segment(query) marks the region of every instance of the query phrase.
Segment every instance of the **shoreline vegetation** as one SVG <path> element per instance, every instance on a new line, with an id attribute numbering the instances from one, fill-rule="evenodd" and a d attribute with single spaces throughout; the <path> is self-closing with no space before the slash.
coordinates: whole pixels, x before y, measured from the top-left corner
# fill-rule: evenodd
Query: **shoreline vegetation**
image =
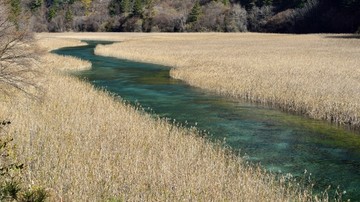
<path id="1" fill-rule="evenodd" d="M 13 17 L 19 16 L 21 12 L 27 13 L 31 30 L 35 32 L 62 32 L 66 31 L 81 32 L 196 32 L 247 32 L 286 33 L 354 33 L 360 31 L 360 12 L 359 14 L 360 3 L 355 0 L 260 0 L 253 1 L 249 0 L 150 0 L 144 1 L 140 0 L 75 0 L 71 1 L 59 0 L 55 1 L 29 0 L 24 4 L 14 3 L 21 0 L 12 0 L 11 8 Z"/>
<path id="2" fill-rule="evenodd" d="M 342 125 L 356 130 L 360 129 L 360 73 L 359 69 L 360 63 L 360 39 L 347 35 L 295 35 L 246 33 L 240 34 L 221 33 L 167 34 L 126 40 L 110 45 L 99 45 L 94 52 L 99 55 L 115 57 L 132 60 L 159 64 L 171 67 L 170 75 L 174 78 L 182 80 L 193 86 L 216 92 L 223 95 L 258 103 L 273 106 L 289 112 L 315 119 L 325 120 L 338 125 Z"/>
<path id="3" fill-rule="evenodd" d="M 48 53 L 41 57 L 38 67 L 42 74 L 37 83 L 43 88 L 42 99 L 34 100 L 16 92 L 11 96 L 2 96 L 0 108 L 1 119 L 10 119 L 13 123 L 6 132 L 15 139 L 17 159 L 27 165 L 24 174 L 24 178 L 30 187 L 42 186 L 47 189 L 50 201 L 96 201 L 113 200 L 136 201 L 144 200 L 149 201 L 169 200 L 220 201 L 328 201 L 327 194 L 317 197 L 312 195 L 311 189 L 298 185 L 285 175 L 279 179 L 258 167 L 251 166 L 219 145 L 211 143 L 197 135 L 196 129 L 185 129 L 161 119 L 154 119 L 106 92 L 96 89 L 91 85 L 67 74 L 66 71 L 76 71 L 91 68 L 90 62 Z M 60 39 L 50 34 L 38 34 L 37 39 L 39 44 L 49 50 L 66 46 L 75 46 L 84 44 L 77 39 Z M 88 38 L 83 35 L 78 35 L 79 38 Z M 107 37 L 97 37 L 103 40 Z M 133 39 L 140 37 L 136 35 Z"/>

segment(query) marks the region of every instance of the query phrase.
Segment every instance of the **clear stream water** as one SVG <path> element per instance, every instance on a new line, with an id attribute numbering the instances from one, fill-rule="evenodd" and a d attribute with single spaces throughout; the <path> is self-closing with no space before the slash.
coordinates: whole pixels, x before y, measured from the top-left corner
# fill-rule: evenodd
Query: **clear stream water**
<path id="1" fill-rule="evenodd" d="M 87 41 L 89 45 L 77 47 L 59 49 L 53 52 L 58 54 L 75 56 L 92 62 L 92 69 L 78 73 L 78 77 L 85 78 L 95 86 L 107 89 L 133 104 L 139 104 L 146 110 L 159 116 L 174 119 L 179 123 L 189 126 L 195 126 L 200 130 L 205 130 L 210 134 L 209 138 L 223 141 L 235 151 L 240 151 L 241 156 L 245 156 L 250 162 L 259 163 L 271 172 L 290 173 L 295 176 L 304 176 L 304 170 L 311 174 L 312 180 L 315 184 L 315 191 L 323 190 L 330 185 L 335 188 L 339 185 L 341 190 L 347 190 L 342 199 L 351 199 L 351 201 L 360 201 L 360 135 L 324 122 L 313 120 L 283 112 L 264 106 L 231 100 L 197 88 L 191 87 L 180 81 L 170 78 L 168 67 L 94 55 L 94 49 L 97 44 L 106 44 L 110 42 L 103 42 Z M 330 194 L 335 191 L 331 189 Z"/>

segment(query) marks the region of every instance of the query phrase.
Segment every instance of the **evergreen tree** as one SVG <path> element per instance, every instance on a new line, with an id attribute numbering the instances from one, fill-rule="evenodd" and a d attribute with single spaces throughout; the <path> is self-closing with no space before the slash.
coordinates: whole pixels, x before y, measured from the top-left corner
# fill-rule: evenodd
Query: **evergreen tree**
<path id="1" fill-rule="evenodd" d="M 133 15 L 137 16 L 141 16 L 141 15 L 143 11 L 143 5 L 142 0 L 135 0 L 133 8 Z"/>
<path id="2" fill-rule="evenodd" d="M 19 0 L 10 0 L 10 10 L 11 8 L 9 18 L 16 26 L 17 28 L 19 25 L 19 19 L 21 12 L 21 1 Z"/>
<path id="3" fill-rule="evenodd" d="M 109 3 L 108 7 L 108 11 L 109 15 L 113 17 L 114 16 L 120 13 L 118 12 L 120 8 L 118 2 L 119 1 L 115 1 L 113 0 Z"/>
<path id="4" fill-rule="evenodd" d="M 269 6 L 272 5 L 273 1 L 274 0 L 263 0 L 263 5 Z"/>
<path id="5" fill-rule="evenodd" d="M 47 17 L 48 19 L 48 21 L 50 21 L 56 16 L 57 12 L 56 13 L 57 8 L 55 6 L 51 6 L 53 7 L 49 8 Z"/>
<path id="6" fill-rule="evenodd" d="M 131 7 L 130 0 L 121 0 L 120 5 L 120 11 L 123 13 L 130 13 L 131 11 Z"/>
<path id="7" fill-rule="evenodd" d="M 188 21 L 189 23 L 196 22 L 198 19 L 201 13 L 201 7 L 199 1 L 196 1 L 196 2 L 193 7 L 188 17 Z"/>
<path id="8" fill-rule="evenodd" d="M 73 15 L 70 9 L 67 9 L 66 13 L 65 14 L 65 21 L 67 22 L 71 22 L 73 19 Z"/>
<path id="9" fill-rule="evenodd" d="M 39 8 L 42 6 L 42 0 L 31 0 L 30 4 L 29 5 L 30 8 L 32 12 L 34 12 Z"/>
<path id="10" fill-rule="evenodd" d="M 229 5 L 230 3 L 230 1 L 228 0 L 222 0 L 222 3 L 225 5 Z"/>

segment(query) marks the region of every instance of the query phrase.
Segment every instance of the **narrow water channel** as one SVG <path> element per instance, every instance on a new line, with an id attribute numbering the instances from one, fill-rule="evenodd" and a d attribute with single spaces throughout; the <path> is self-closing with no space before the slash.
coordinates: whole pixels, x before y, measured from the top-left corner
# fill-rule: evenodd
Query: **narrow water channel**
<path id="1" fill-rule="evenodd" d="M 144 109 L 163 117 L 174 119 L 179 123 L 197 127 L 200 130 L 205 130 L 209 132 L 210 138 L 223 141 L 234 150 L 238 151 L 250 161 L 260 164 L 272 172 L 290 173 L 296 176 L 303 176 L 305 170 L 310 173 L 315 186 L 315 191 L 323 190 L 330 184 L 334 189 L 338 186 L 347 192 L 342 199 L 351 199 L 351 201 L 360 201 L 360 135 L 337 127 L 321 121 L 312 120 L 254 104 L 243 102 L 234 101 L 187 85 L 182 82 L 169 77 L 169 68 L 152 64 L 140 63 L 108 57 L 97 56 L 93 54 L 96 44 L 107 44 L 103 42 L 87 41 L 89 45 L 77 47 L 59 49 L 53 52 L 58 54 L 75 56 L 92 62 L 92 69 L 78 73 L 78 77 L 85 78 L 95 86 L 107 89 L 133 104 L 140 104 Z"/>

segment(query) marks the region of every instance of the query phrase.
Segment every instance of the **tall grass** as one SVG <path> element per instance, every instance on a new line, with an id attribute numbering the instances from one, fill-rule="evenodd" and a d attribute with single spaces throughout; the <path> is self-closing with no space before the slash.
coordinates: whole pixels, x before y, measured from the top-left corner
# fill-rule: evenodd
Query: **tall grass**
<path id="1" fill-rule="evenodd" d="M 332 37 L 328 35 L 293 35 L 259 34 L 252 33 L 240 34 L 210 33 L 206 34 L 161 34 L 140 38 L 132 38 L 116 44 L 97 47 L 96 54 L 123 58 L 160 64 L 174 67 L 171 71 L 171 76 L 185 81 L 191 85 L 199 87 L 237 98 L 273 105 L 283 109 L 317 119 L 322 119 L 356 128 L 360 128 L 360 40 L 355 38 Z"/>
<path id="2" fill-rule="evenodd" d="M 25 176 L 29 185 L 35 187 L 39 185 L 47 187 L 51 201 L 101 201 L 113 199 L 128 201 L 176 201 L 180 200 L 191 201 L 310 201 L 327 200 L 312 197 L 309 189 L 300 189 L 296 184 L 288 185 L 286 178 L 276 179 L 256 166 L 250 166 L 245 162 L 219 146 L 213 144 L 198 136 L 195 129 L 185 129 L 163 120 L 155 119 L 123 103 L 120 99 L 59 71 L 66 66 L 65 70 L 89 68 L 89 63 L 72 58 L 46 54 L 39 68 L 43 71 L 43 78 L 38 80 L 45 92 L 41 100 L 34 100 L 15 92 L 10 96 L 2 96 L 0 102 L 0 120 L 12 120 L 11 127 L 6 131 L 8 135 L 13 137 L 17 147 L 16 152 L 19 161 L 27 164 Z M 76 40 L 73 45 L 79 44 Z"/>
<path id="3" fill-rule="evenodd" d="M 61 38 L 49 37 L 48 37 L 47 33 L 46 35 L 42 34 L 36 34 L 35 37 L 37 41 L 37 44 L 42 48 L 48 51 L 55 50 L 53 49 L 58 49 L 64 47 L 72 47 L 77 46 L 86 45 L 86 43 L 82 42 L 78 39 L 66 39 L 66 40 Z"/>

